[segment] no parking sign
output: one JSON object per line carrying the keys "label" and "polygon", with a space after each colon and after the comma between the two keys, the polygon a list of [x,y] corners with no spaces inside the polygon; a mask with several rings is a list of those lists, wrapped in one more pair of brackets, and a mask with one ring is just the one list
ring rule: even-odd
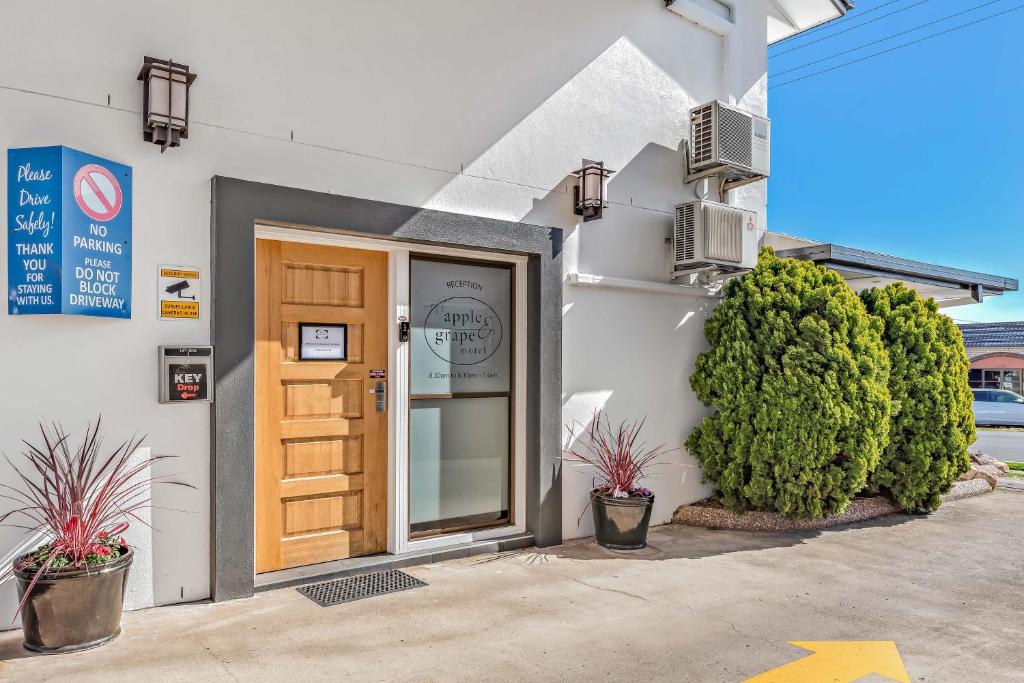
{"label": "no parking sign", "polygon": [[8,312],[13,315],[58,313],[123,318],[131,318],[132,242],[132,169],[128,166],[62,146],[8,150]]}
{"label": "no parking sign", "polygon": [[88,216],[97,221],[108,222],[116,218],[122,207],[123,197],[119,182],[113,173],[104,166],[97,164],[87,164],[79,169],[75,176],[72,184],[75,200],[81,210]]}

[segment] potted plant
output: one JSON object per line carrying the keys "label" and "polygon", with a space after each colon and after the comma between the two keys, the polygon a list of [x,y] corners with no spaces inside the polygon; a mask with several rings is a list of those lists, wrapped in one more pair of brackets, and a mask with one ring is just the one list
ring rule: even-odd
{"label": "potted plant", "polygon": [[88,426],[81,442],[72,447],[69,435],[59,425],[41,426],[42,443],[37,446],[25,441],[28,466],[23,470],[7,460],[20,479],[20,486],[0,485],[0,497],[16,503],[17,507],[0,516],[0,523],[45,536],[46,542],[14,561],[3,580],[17,579],[25,649],[42,653],[72,652],[99,646],[115,638],[120,632],[123,598],[133,552],[121,535],[128,527],[129,518],[141,521],[136,513],[149,504],[149,493],[152,483],[186,484],[148,475],[150,465],[169,456],[132,457],[144,439],[132,437],[106,455],[101,454],[100,422]]}
{"label": "potted plant", "polygon": [[673,450],[662,445],[649,449],[639,438],[646,418],[632,422],[624,421],[613,427],[605,412],[597,411],[588,426],[574,425],[569,428],[569,445],[562,459],[592,468],[595,474],[595,485],[591,491],[589,505],[592,509],[597,544],[607,548],[625,550],[646,548],[648,530],[655,497],[651,490],[640,485],[660,458]]}

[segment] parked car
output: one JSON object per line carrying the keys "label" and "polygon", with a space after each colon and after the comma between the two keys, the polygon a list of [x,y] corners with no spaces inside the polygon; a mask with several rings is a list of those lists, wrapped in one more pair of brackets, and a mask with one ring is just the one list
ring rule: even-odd
{"label": "parked car", "polygon": [[1011,391],[998,389],[972,389],[974,395],[973,406],[976,425],[1024,426],[1024,397]]}

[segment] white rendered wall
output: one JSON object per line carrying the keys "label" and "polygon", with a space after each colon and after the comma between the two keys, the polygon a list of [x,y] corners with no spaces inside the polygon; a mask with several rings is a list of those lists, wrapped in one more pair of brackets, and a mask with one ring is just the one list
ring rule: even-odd
{"label": "white rendered wall", "polygon": [[[682,184],[681,148],[689,106],[739,90],[744,105],[764,111],[764,11],[760,0],[737,10],[738,47],[725,84],[723,39],[665,9],[663,0],[589,0],[584,13],[578,3],[523,0],[516,2],[271,2],[182,0],[173,6],[142,0],[94,4],[55,0],[44,3],[6,3],[0,23],[0,148],[64,144],[130,165],[134,169],[133,314],[129,321],[69,316],[0,316],[0,348],[7,391],[0,407],[0,450],[16,458],[21,437],[32,437],[36,420],[54,419],[77,431],[101,412],[110,442],[142,432],[155,453],[180,455],[159,471],[176,472],[198,488],[154,491],[157,508],[153,513],[151,588],[133,606],[205,598],[209,593],[209,411],[206,405],[165,406],[157,403],[156,346],[209,342],[209,320],[170,322],[157,320],[155,269],[162,263],[202,266],[204,302],[209,302],[210,178],[219,175],[406,204],[557,226],[566,229],[565,270],[666,282],[670,209],[694,194]],[[564,422],[587,416],[589,395],[602,394],[615,417],[647,414],[650,439],[679,445],[701,413],[686,384],[710,301],[682,297],[566,288]],[[193,129],[181,148],[167,151],[141,141],[138,71],[145,55],[185,62],[200,75],[192,89]],[[587,156],[615,168],[606,219],[580,227],[571,211],[569,174]],[[705,493],[693,468],[675,468],[656,481],[659,521],[665,521],[674,506]],[[587,532],[574,526],[590,483],[567,471],[564,486],[567,537]],[[764,188],[752,185],[736,201],[764,211]],[[13,530],[0,530],[0,550],[12,549],[24,539]],[[11,589],[0,592],[0,615],[14,607]],[[6,216],[6,190],[0,193],[0,214]],[[4,463],[0,480],[11,481]]]}
{"label": "white rendered wall", "polygon": [[[708,411],[695,397],[688,383],[697,353],[706,348],[702,326],[715,305],[715,299],[633,290],[595,288],[566,285],[563,304],[563,422],[588,425],[596,408],[605,411],[613,422],[646,418],[643,436],[648,445],[679,449],[665,457],[648,484],[656,493],[652,524],[668,522],[676,506],[708,496],[712,489],[701,482],[701,471],[682,443]],[[686,58],[668,67],[664,89],[654,72],[645,78],[651,85],[629,93],[644,105],[656,98],[655,91],[672,104],[646,127],[638,125],[603,140],[593,157],[620,171],[609,181],[609,195],[613,203],[602,220],[575,226],[567,230],[565,271],[659,283],[669,283],[671,212],[675,204],[695,198],[695,188],[682,184],[683,157],[681,143],[688,135],[687,108],[711,99],[733,100],[755,113],[767,114],[765,17],[761,3],[744,3],[736,9],[732,35],[722,38],[685,20],[670,22],[679,39],[702,50],[704,65],[715,59],[719,68],[697,68]],[[574,538],[593,534],[592,514],[586,508],[593,479],[587,469],[567,463],[563,470],[563,538]],[[766,183],[756,183],[732,192],[731,202],[759,212],[759,231],[765,231]],[[621,151],[623,140],[638,135],[648,140],[638,152]],[[719,199],[712,187],[707,198]]]}

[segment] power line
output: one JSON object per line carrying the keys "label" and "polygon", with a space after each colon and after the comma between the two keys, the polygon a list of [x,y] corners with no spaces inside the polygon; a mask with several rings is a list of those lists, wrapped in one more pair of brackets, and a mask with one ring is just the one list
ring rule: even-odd
{"label": "power line", "polygon": [[889,13],[822,37],[769,56],[770,59],[810,46],[849,32],[913,8],[931,1],[932,0],[920,0],[913,4],[903,8],[895,10]]}
{"label": "power line", "polygon": [[839,52],[817,60],[779,72],[769,75],[770,79],[776,77],[789,73],[851,53],[913,32],[974,11],[987,6],[1004,1],[1002,0],[990,0],[988,2],[978,5],[954,14],[949,15],[921,25],[885,37],[850,49]]}
{"label": "power line", "polygon": [[858,63],[914,45],[976,24],[1008,14],[1024,8],[1023,4],[996,14],[984,17],[974,21],[959,25],[944,31],[926,36],[920,39],[906,43],[847,62],[800,77],[769,86],[769,89],[781,87]]}
{"label": "power line", "polygon": [[769,46],[769,48],[775,47],[787,42],[792,39],[799,37],[805,37],[817,33],[828,28],[834,28],[836,25],[848,22],[852,19],[858,19],[865,15],[869,14],[890,5],[904,0],[891,0],[868,10],[858,11],[854,14],[847,14],[841,18],[830,21],[808,30],[793,35]]}

